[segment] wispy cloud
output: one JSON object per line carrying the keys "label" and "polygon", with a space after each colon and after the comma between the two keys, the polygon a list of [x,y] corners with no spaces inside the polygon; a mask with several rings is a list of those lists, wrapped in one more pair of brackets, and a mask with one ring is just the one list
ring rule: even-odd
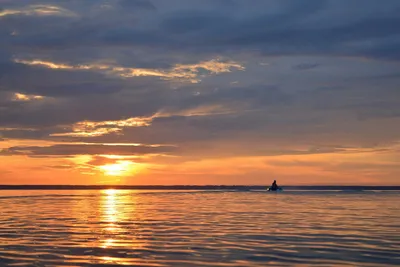
{"label": "wispy cloud", "polygon": [[220,115],[228,115],[237,112],[237,111],[221,105],[206,105],[180,111],[173,111],[163,110],[156,113],[151,116],[145,117],[134,117],[126,119],[105,121],[83,121],[75,123],[71,127],[72,131],[68,132],[56,133],[50,134],[50,136],[57,137],[97,137],[112,134],[122,134],[123,128],[140,127],[146,127],[151,125],[155,119],[165,118],[178,116],[181,117],[209,116]]}
{"label": "wispy cloud", "polygon": [[116,66],[108,64],[100,64],[96,63],[73,65],[48,61],[40,60],[39,59],[31,60],[15,59],[15,62],[27,65],[36,66],[40,66],[51,69],[72,70],[87,70],[103,72],[107,74],[117,75],[121,77],[129,78],[133,77],[148,76],[158,77],[165,80],[179,80],[194,83],[198,83],[205,74],[199,74],[202,70],[206,71],[210,74],[214,74],[227,73],[233,70],[243,70],[246,68],[239,63],[232,61],[222,61],[219,59],[214,59],[193,64],[177,64],[168,70],[158,69],[153,69],[135,68]]}
{"label": "wispy cloud", "polygon": [[73,132],[60,133],[56,133],[50,134],[50,136],[61,137],[68,137],[66,136],[73,137],[94,137],[101,136],[114,133],[120,133],[122,129],[120,128],[97,128],[89,129],[75,128],[75,125],[73,131]]}
{"label": "wispy cloud", "polygon": [[140,127],[149,126],[153,118],[152,117],[146,118],[139,117],[137,118],[131,118],[119,120],[109,121],[101,121],[97,122],[93,121],[83,121],[77,123],[72,126],[72,132],[60,133],[55,133],[49,136],[60,136],[83,137],[93,137],[100,136],[108,134],[116,133],[120,133],[124,127]]}
{"label": "wispy cloud", "polygon": [[44,98],[43,96],[35,95],[28,95],[20,93],[15,93],[14,98],[13,100],[16,101],[25,101],[40,100]]}
{"label": "wispy cloud", "polygon": [[50,5],[31,5],[29,6],[17,9],[8,9],[0,10],[0,17],[16,15],[35,16],[68,16],[66,17],[76,16],[76,14],[69,10],[58,6]]}
{"label": "wispy cloud", "polygon": [[128,145],[114,145],[92,144],[81,144],[58,144],[47,146],[15,146],[6,148],[0,151],[0,155],[18,155],[41,156],[64,156],[87,155],[99,155],[103,154],[114,155],[141,155],[150,154],[169,153],[176,149],[172,146],[136,145],[138,144]]}

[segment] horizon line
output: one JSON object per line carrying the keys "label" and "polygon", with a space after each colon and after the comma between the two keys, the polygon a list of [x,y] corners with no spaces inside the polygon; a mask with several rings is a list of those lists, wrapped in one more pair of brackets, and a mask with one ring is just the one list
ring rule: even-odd
{"label": "horizon line", "polygon": [[[271,185],[199,185],[126,185],[117,185],[113,184],[103,185],[91,185],[55,184],[31,184],[33,185],[25,184],[0,184],[0,190],[30,190],[28,189],[37,190],[76,190],[116,189],[129,189],[133,190],[138,189],[148,189],[159,190],[166,189],[181,190],[188,189],[186,190],[205,189],[264,189]],[[291,189],[297,189],[295,188],[304,189],[350,189],[389,189],[400,190],[400,185],[280,185],[281,187]]]}

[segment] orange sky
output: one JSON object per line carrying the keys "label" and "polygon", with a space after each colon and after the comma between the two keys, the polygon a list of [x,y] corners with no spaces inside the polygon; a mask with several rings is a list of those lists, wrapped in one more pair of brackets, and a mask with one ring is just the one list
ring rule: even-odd
{"label": "orange sky", "polygon": [[[283,184],[295,185],[306,184],[334,184],[353,185],[358,184],[379,185],[389,185],[398,184],[396,175],[398,154],[381,148],[373,150],[367,149],[334,153],[320,153],[299,155],[219,157],[211,158],[201,158],[185,161],[176,156],[143,156],[89,155],[75,155],[68,157],[31,157],[27,155],[2,156],[0,168],[1,184],[129,184],[133,185],[148,184],[160,185],[189,184],[268,184],[271,180],[276,179]],[[3,142],[2,146],[7,146],[9,142]],[[8,141],[15,145],[18,141]],[[386,178],[382,183],[382,177]]]}

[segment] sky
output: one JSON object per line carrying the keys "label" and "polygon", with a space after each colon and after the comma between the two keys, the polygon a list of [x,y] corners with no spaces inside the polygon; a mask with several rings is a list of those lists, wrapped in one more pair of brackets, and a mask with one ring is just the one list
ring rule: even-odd
{"label": "sky", "polygon": [[0,184],[117,184],[140,185],[206,184],[253,185],[269,184],[275,179],[285,185],[400,185],[400,26],[400,1],[396,0],[72,0],[59,1],[39,0],[0,0]]}

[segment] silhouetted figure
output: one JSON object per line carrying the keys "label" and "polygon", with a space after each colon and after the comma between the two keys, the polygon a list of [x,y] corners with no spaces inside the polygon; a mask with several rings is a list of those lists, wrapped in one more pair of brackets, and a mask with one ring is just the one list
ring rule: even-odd
{"label": "silhouetted figure", "polygon": [[272,190],[278,190],[279,187],[278,186],[276,182],[276,181],[275,179],[270,188]]}

